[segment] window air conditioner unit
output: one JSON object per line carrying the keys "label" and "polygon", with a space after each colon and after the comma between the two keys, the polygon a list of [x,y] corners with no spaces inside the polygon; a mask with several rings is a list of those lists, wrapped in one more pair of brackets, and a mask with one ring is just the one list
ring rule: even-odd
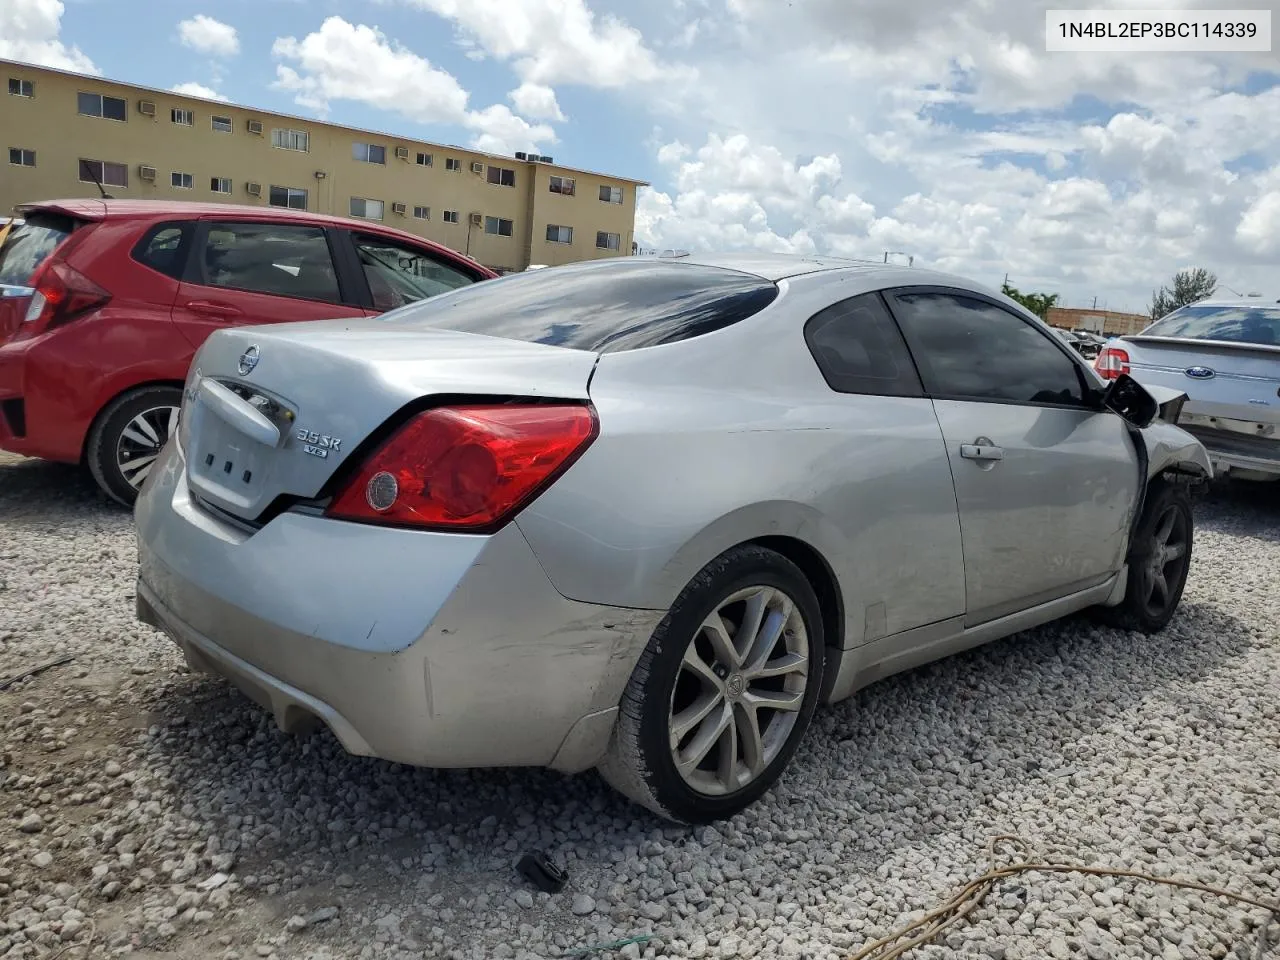
{"label": "window air conditioner unit", "polygon": [[403,146],[397,146],[395,149],[395,157],[398,159],[407,161],[410,157],[410,152],[408,148]]}
{"label": "window air conditioner unit", "polygon": [[157,172],[155,167],[147,165],[139,165],[139,178],[145,181],[154,181],[156,178]]}
{"label": "window air conditioner unit", "polygon": [[476,174],[482,174],[484,171],[484,164],[481,162],[471,162],[471,171]]}
{"label": "window air conditioner unit", "polygon": [[406,212],[406,204],[399,202],[393,202],[392,207],[392,213],[403,216]]}
{"label": "window air conditioner unit", "polygon": [[246,190],[249,195],[257,197],[257,196],[261,196],[262,190],[261,183],[249,182],[246,185]]}
{"label": "window air conditioner unit", "polygon": [[483,222],[483,215],[480,213],[470,213],[470,223],[475,226],[480,226]]}
{"label": "window air conditioner unit", "polygon": [[530,158],[527,152],[516,152],[514,155],[515,159],[522,161],[526,161]]}
{"label": "window air conditioner unit", "polygon": [[153,101],[145,100],[140,100],[138,104],[139,113],[145,116],[152,117],[156,116],[156,105]]}
{"label": "window air conditioner unit", "polygon": [[252,119],[247,121],[247,129],[250,134],[261,136],[263,132],[263,125],[262,121]]}
{"label": "window air conditioner unit", "polygon": [[548,163],[553,163],[553,156],[543,155],[537,158],[539,162]]}

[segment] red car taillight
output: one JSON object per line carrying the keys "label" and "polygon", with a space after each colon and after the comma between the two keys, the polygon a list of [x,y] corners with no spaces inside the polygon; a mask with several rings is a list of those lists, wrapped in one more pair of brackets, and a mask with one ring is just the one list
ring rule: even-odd
{"label": "red car taillight", "polygon": [[1095,360],[1095,369],[1105,380],[1112,380],[1122,375],[1130,375],[1130,360],[1128,352],[1118,347],[1107,346],[1102,349]]}
{"label": "red car taillight", "polygon": [[326,511],[326,516],[352,521],[473,532],[499,526],[538,494],[583,453],[599,432],[595,411],[586,404],[459,405],[434,409],[414,416],[370,456],[337,494]]}
{"label": "red car taillight", "polygon": [[34,285],[34,292],[24,318],[24,323],[38,323],[44,329],[72,319],[88,311],[102,306],[112,298],[109,292],[61,260],[48,262],[38,273]]}

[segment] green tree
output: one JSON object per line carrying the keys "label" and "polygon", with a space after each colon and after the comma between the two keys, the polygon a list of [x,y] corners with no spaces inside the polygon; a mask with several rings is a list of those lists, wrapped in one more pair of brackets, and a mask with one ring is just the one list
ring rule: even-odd
{"label": "green tree", "polygon": [[1216,275],[1204,268],[1189,268],[1177,272],[1174,277],[1172,286],[1163,286],[1154,292],[1149,311],[1152,321],[1157,320],[1183,306],[1203,300],[1212,294],[1218,283]]}
{"label": "green tree", "polygon": [[1047,318],[1047,311],[1059,301],[1059,294],[1034,293],[1022,293],[1006,281],[1002,284],[1002,293],[1020,304],[1043,320]]}

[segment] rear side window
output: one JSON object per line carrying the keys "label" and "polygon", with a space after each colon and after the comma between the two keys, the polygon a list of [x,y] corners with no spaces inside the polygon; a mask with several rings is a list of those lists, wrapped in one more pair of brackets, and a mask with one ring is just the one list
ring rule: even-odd
{"label": "rear side window", "polygon": [[180,279],[185,261],[185,248],[184,239],[188,229],[182,223],[165,223],[151,228],[137,245],[133,254],[136,261],[175,279]]}
{"label": "rear side window", "polygon": [[1218,341],[1265,345],[1280,345],[1280,310],[1253,307],[1217,306],[1187,306],[1168,315],[1145,329],[1142,336]]}
{"label": "rear side window", "polygon": [[316,227],[263,223],[211,223],[198,257],[203,283],[207,285],[267,294],[337,303],[340,299],[337,277],[324,230]]}
{"label": "rear side window", "polygon": [[804,335],[813,357],[829,386],[837,392],[889,396],[922,396],[922,386],[901,333],[878,293],[868,293],[832,305],[813,316],[805,325]]}
{"label": "rear side window", "polygon": [[62,241],[71,233],[74,224],[70,221],[59,218],[38,218],[34,217],[11,228],[0,249],[0,284],[19,286],[27,286],[33,274]]}
{"label": "rear side window", "polygon": [[550,270],[529,271],[479,283],[384,315],[382,319],[420,329],[443,329],[599,352],[617,352],[689,339],[729,326],[757,313],[777,299],[777,285],[753,275],[725,269],[677,262],[628,260],[579,263]]}

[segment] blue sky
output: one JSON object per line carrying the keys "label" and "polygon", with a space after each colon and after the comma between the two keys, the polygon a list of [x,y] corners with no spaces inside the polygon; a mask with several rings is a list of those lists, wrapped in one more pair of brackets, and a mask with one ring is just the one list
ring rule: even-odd
{"label": "blue sky", "polygon": [[[1066,302],[1143,310],[1152,290],[1183,266],[1208,266],[1228,285],[1280,294],[1280,65],[1275,54],[1155,54],[1047,53],[1044,48],[1046,2],[1023,0],[787,0],[268,0],[3,0],[0,4],[0,55],[165,88],[194,83],[236,102],[502,152],[534,148],[566,164],[652,181],[638,199],[637,238],[647,245],[822,252],[880,259],[885,250],[907,251],[916,261],[997,284],[1006,272],[1021,288],[1059,293]],[[1081,0],[1089,7],[1193,7],[1177,0]]]}

